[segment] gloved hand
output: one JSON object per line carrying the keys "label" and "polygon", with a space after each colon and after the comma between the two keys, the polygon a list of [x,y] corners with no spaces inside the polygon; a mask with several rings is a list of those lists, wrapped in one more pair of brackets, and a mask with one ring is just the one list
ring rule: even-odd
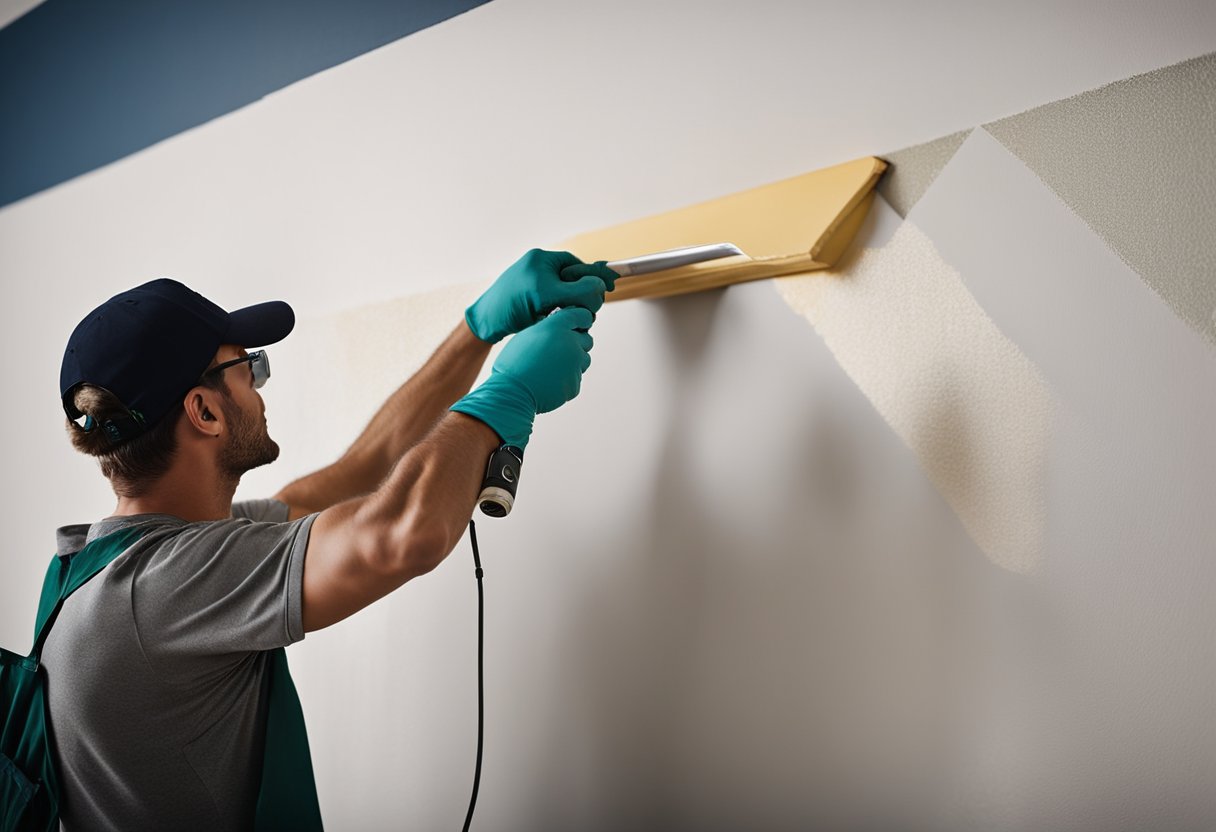
{"label": "gloved hand", "polygon": [[570,253],[532,249],[505,271],[485,293],[466,310],[465,318],[472,332],[480,339],[489,343],[495,343],[508,335],[518,333],[542,319],[551,311],[560,307],[581,306],[594,313],[603,305],[605,291],[611,291],[618,275],[602,262],[586,264]]}
{"label": "gloved hand", "polygon": [[591,363],[589,353],[594,340],[586,330],[592,325],[593,314],[583,307],[568,307],[557,311],[514,337],[503,349],[494,363],[488,379],[453,405],[451,409],[475,417],[490,426],[505,443],[524,448],[530,435],[535,415],[554,410],[577,395],[580,389],[582,375]]}

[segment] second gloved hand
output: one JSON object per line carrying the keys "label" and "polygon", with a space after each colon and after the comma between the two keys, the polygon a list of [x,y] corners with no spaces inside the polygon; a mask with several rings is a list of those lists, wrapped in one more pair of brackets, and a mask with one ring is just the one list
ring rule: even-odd
{"label": "second gloved hand", "polygon": [[603,305],[605,291],[612,291],[617,274],[602,263],[585,264],[571,253],[532,249],[506,270],[477,301],[466,310],[465,318],[473,334],[483,341],[495,343],[508,335],[518,333],[542,319],[551,311],[560,307],[581,306],[594,313]]}
{"label": "second gloved hand", "polygon": [[591,363],[589,352],[594,342],[588,331],[593,321],[593,314],[583,307],[570,307],[559,310],[514,337],[504,348],[494,363],[490,377],[478,387],[454,404],[451,409],[475,417],[490,426],[505,443],[524,448],[530,435],[535,415],[556,409],[579,394],[582,375]]}

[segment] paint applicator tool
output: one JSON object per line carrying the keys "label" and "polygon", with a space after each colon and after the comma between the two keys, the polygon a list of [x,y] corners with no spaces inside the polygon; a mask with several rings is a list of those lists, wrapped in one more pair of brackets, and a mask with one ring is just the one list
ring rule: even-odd
{"label": "paint applicator tool", "polygon": [[[873,199],[874,188],[888,164],[876,157],[868,156],[793,177],[567,239],[556,247],[569,251],[586,262],[605,261],[610,265],[638,260],[646,264],[623,275],[606,300],[614,303],[633,298],[656,298],[708,290],[750,281],[831,268],[836,264],[863,223]],[[638,252],[661,252],[660,258],[688,246],[693,252],[706,246],[712,251],[719,240],[729,240],[737,248],[720,257],[652,266],[648,261],[655,255],[633,258]]]}
{"label": "paint applicator tool", "polygon": [[[655,298],[722,287],[741,282],[828,268],[836,263],[862,224],[873,198],[873,190],[888,164],[875,156],[862,158],[630,223],[575,237],[562,246],[587,262],[602,260],[622,278],[607,300],[615,301],[644,297]],[[513,506],[522,458],[520,449],[503,447],[491,457],[478,502],[484,514],[505,517]],[[658,252],[621,258],[620,254],[640,249]],[[725,238],[737,243],[704,241]]]}
{"label": "paint applicator tool", "polygon": [[[478,499],[478,505],[483,513],[492,517],[506,517],[513,507],[523,459],[523,451],[518,447],[503,445],[490,457]],[[610,262],[606,265],[623,277],[649,274],[716,259],[739,256],[744,253],[730,242],[705,245],[689,246]]]}

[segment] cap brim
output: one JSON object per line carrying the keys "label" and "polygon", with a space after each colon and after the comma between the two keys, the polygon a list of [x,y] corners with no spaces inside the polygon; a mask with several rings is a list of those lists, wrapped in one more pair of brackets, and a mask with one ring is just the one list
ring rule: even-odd
{"label": "cap brim", "polygon": [[229,328],[223,342],[245,347],[259,347],[275,343],[284,339],[293,329],[295,322],[294,312],[286,302],[272,301],[243,308],[229,313]]}

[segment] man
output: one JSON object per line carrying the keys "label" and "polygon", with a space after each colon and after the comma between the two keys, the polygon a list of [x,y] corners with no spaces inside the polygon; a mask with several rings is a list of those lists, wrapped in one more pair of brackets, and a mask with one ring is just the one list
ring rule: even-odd
{"label": "man", "polygon": [[[75,448],[97,457],[119,500],[112,516],[93,524],[59,529],[59,552],[64,557],[121,530],[137,529],[142,535],[66,602],[43,651],[54,748],[63,785],[62,819],[66,829],[233,829],[253,827],[263,776],[263,758],[277,741],[266,737],[284,681],[275,679],[271,652],[337,622],[437,566],[459,541],[473,510],[488,458],[501,444],[525,446],[536,414],[552,410],[577,395],[593,341],[587,331],[616,275],[603,264],[583,264],[570,254],[532,250],[507,270],[467,311],[464,320],[417,373],[391,396],[340,460],[285,487],[272,499],[232,505],[241,474],[278,457],[258,390],[270,375],[265,352],[247,350],[284,339],[295,324],[289,305],[275,301],[229,313],[172,280],[156,280],[112,298],[85,318],[70,337],[61,374],[61,392]],[[486,382],[469,391],[494,342],[511,334]]]}

